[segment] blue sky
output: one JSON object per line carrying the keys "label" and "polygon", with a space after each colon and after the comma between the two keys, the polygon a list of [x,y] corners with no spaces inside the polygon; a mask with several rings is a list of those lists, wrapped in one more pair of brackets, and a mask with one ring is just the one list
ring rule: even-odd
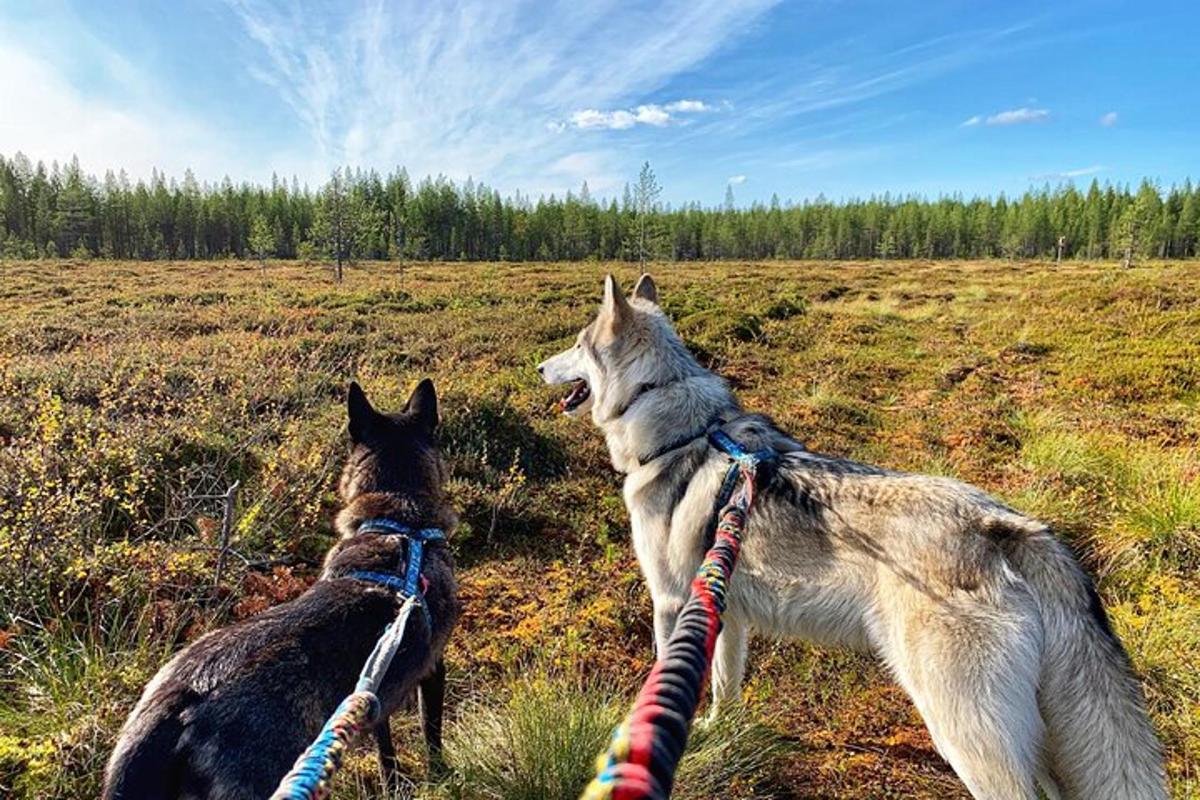
{"label": "blue sky", "polygon": [[992,194],[1067,180],[1129,182],[1148,176],[1166,184],[1200,176],[1200,13],[1193,2],[988,2],[970,0],[914,2],[708,0],[635,4],[585,0],[509,3],[502,0],[294,3],[259,0],[144,2],[0,2],[0,153],[63,161],[76,154],[89,172],[121,167],[137,178],[157,167],[176,177],[189,167],[202,179],[268,180],[273,172],[316,185],[338,164],[476,179],[508,192],[560,193],[587,180],[594,195],[615,195],[649,159],[670,202],[719,203],[731,183],[739,203],[895,192]]}

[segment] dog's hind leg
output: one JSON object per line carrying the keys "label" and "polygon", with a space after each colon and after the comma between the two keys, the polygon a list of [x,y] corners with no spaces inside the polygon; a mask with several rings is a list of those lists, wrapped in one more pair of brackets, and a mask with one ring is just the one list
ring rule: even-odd
{"label": "dog's hind leg", "polygon": [[1006,577],[998,579],[999,587],[956,592],[935,600],[912,587],[890,593],[891,611],[883,654],[904,688],[908,691],[926,723],[936,747],[977,800],[1035,800],[1036,778],[1042,772],[1045,728],[1037,702],[1042,631],[1039,612],[1028,590]]}
{"label": "dog's hind leg", "polygon": [[442,748],[442,729],[446,676],[444,660],[439,658],[432,673],[421,682],[419,689],[420,707],[423,732],[428,752],[430,775],[435,777],[444,773],[445,769]]}

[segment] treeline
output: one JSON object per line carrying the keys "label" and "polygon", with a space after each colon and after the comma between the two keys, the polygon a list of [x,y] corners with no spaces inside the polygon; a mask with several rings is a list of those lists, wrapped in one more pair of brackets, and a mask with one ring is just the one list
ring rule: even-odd
{"label": "treeline", "polygon": [[1063,258],[1188,258],[1200,255],[1200,188],[1190,182],[1163,190],[1147,180],[1135,189],[1093,182],[1085,192],[1068,185],[991,198],[876,196],[833,203],[820,197],[798,204],[767,203],[737,208],[730,190],[720,208],[689,204],[674,208],[657,202],[658,188],[648,167],[620,200],[596,201],[586,186],[563,197],[501,196],[497,191],[469,180],[459,185],[440,177],[414,183],[403,169],[384,176],[374,171],[344,171],[316,190],[275,179],[268,185],[198,182],[189,171],[180,181],[155,172],[147,182],[109,171],[101,180],[83,173],[75,159],[67,166],[35,164],[20,154],[0,159],[0,257],[98,257],[120,259],[197,259],[233,257],[328,258],[330,221],[352,223],[353,233],[344,244],[349,257],[371,259],[522,260],[631,259],[804,259],[1055,257],[1061,244]]}

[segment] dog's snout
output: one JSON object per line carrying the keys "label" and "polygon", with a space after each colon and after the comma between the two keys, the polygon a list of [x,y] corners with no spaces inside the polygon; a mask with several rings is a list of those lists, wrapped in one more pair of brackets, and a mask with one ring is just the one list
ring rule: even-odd
{"label": "dog's snout", "polygon": [[545,372],[545,364],[544,363],[537,365],[537,371],[540,375],[544,376]]}

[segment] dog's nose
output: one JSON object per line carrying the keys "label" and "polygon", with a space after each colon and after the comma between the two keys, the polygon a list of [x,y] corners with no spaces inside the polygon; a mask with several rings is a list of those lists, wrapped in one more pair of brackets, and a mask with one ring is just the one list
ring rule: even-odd
{"label": "dog's nose", "polygon": [[537,366],[537,370],[539,374],[544,376],[544,372],[545,368],[544,364],[540,364]]}

